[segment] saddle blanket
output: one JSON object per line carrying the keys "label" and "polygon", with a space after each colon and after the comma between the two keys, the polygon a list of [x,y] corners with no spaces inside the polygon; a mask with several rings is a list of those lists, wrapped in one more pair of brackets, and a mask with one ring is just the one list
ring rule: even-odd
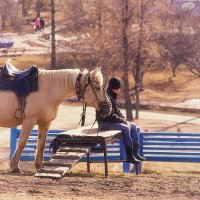
{"label": "saddle blanket", "polygon": [[6,90],[15,92],[16,96],[20,97],[24,97],[28,95],[30,93],[34,91],[38,91],[38,69],[34,66],[29,67],[29,68],[24,71],[20,71],[14,72],[16,71],[11,71],[5,66],[0,68],[0,90]]}

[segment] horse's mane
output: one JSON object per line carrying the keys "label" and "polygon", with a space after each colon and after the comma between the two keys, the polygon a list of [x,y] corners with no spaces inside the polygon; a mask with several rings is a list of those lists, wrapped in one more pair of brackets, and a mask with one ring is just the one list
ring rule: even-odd
{"label": "horse's mane", "polygon": [[74,80],[76,79],[77,75],[80,71],[79,69],[67,69],[55,70],[51,70],[39,69],[39,80],[44,83],[48,81],[49,84],[53,83],[58,82],[61,84],[71,86],[72,86],[73,83],[73,87],[74,85]]}
{"label": "horse's mane", "polygon": [[[39,69],[39,80],[44,83],[48,81],[48,83],[52,84],[59,81],[60,79],[60,84],[68,85],[69,87],[74,86],[74,79],[75,81],[78,74],[80,71],[80,69],[67,69],[55,70],[51,70]],[[97,72],[96,70],[92,70],[91,73],[92,80],[100,83],[100,85],[103,85],[103,77],[102,73],[100,69],[97,69]],[[89,70],[85,69],[81,72],[84,74],[87,74]]]}

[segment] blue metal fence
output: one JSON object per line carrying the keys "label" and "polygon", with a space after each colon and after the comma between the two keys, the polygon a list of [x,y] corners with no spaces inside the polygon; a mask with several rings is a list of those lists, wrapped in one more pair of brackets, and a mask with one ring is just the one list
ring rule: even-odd
{"label": "blue metal fence", "polygon": [[[140,132],[140,154],[145,157],[147,161],[166,162],[200,162],[200,133],[177,133],[155,132]],[[107,145],[108,162],[114,162],[121,161],[126,159],[126,154],[123,145],[122,140],[117,140],[115,143]],[[37,148],[37,130],[33,130],[30,135],[26,146],[23,151],[20,159],[25,161],[33,161],[34,159]],[[59,133],[64,132],[61,130],[50,130],[47,137],[46,144],[44,152],[44,160],[49,160],[52,155],[52,150],[49,150],[50,144],[54,137]],[[20,132],[20,129],[12,128],[11,131],[10,154],[11,158],[14,153],[19,136]],[[91,161],[104,161],[103,153],[91,153],[90,158]],[[130,172],[130,164],[123,162],[123,172],[128,173]],[[138,168],[140,173],[142,168],[142,164],[140,164]],[[83,157],[82,161],[86,161],[86,157]],[[134,173],[136,169],[136,166],[134,166]]]}

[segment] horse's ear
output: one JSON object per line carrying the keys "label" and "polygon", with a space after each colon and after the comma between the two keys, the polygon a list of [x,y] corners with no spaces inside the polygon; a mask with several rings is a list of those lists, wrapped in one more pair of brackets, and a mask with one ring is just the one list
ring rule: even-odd
{"label": "horse's ear", "polygon": [[97,75],[98,73],[102,73],[101,68],[101,66],[97,67],[96,68],[94,71],[94,75]]}
{"label": "horse's ear", "polygon": [[100,66],[96,68],[100,71],[101,71],[101,68],[103,67]]}
{"label": "horse's ear", "polygon": [[98,67],[95,68],[97,69],[92,70],[91,73],[90,73],[93,80],[97,80],[97,79],[99,72],[100,72]]}
{"label": "horse's ear", "polygon": [[88,71],[85,67],[83,70],[83,74],[84,72],[87,73],[88,73]]}
{"label": "horse's ear", "polygon": [[96,69],[92,71],[93,76],[95,76],[96,77],[98,73],[102,72],[101,71],[101,67],[99,68],[100,67],[96,67]]}

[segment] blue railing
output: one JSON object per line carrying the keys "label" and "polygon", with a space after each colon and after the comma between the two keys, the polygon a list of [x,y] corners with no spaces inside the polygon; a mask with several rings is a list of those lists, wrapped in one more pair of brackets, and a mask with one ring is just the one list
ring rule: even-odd
{"label": "blue railing", "polygon": [[[148,161],[165,162],[200,162],[200,133],[177,133],[155,132],[140,132],[140,154],[144,156]],[[108,162],[115,162],[125,160],[126,156],[123,145],[122,140],[116,140],[115,143],[107,145]],[[30,135],[26,146],[23,151],[20,159],[25,161],[33,161],[34,159],[37,148],[37,130],[33,130]],[[64,132],[61,130],[50,130],[47,137],[46,144],[44,152],[44,160],[49,160],[52,155],[52,150],[49,150],[50,144],[54,137],[59,133]],[[12,157],[14,153],[19,136],[20,132],[20,129],[12,128],[11,133],[10,156]],[[104,161],[104,157],[103,153],[91,153],[90,158],[91,161]],[[127,173],[130,172],[130,164],[123,162],[123,172]],[[139,172],[142,168],[142,165],[139,165]],[[83,157],[82,161],[86,161],[86,157]]]}

